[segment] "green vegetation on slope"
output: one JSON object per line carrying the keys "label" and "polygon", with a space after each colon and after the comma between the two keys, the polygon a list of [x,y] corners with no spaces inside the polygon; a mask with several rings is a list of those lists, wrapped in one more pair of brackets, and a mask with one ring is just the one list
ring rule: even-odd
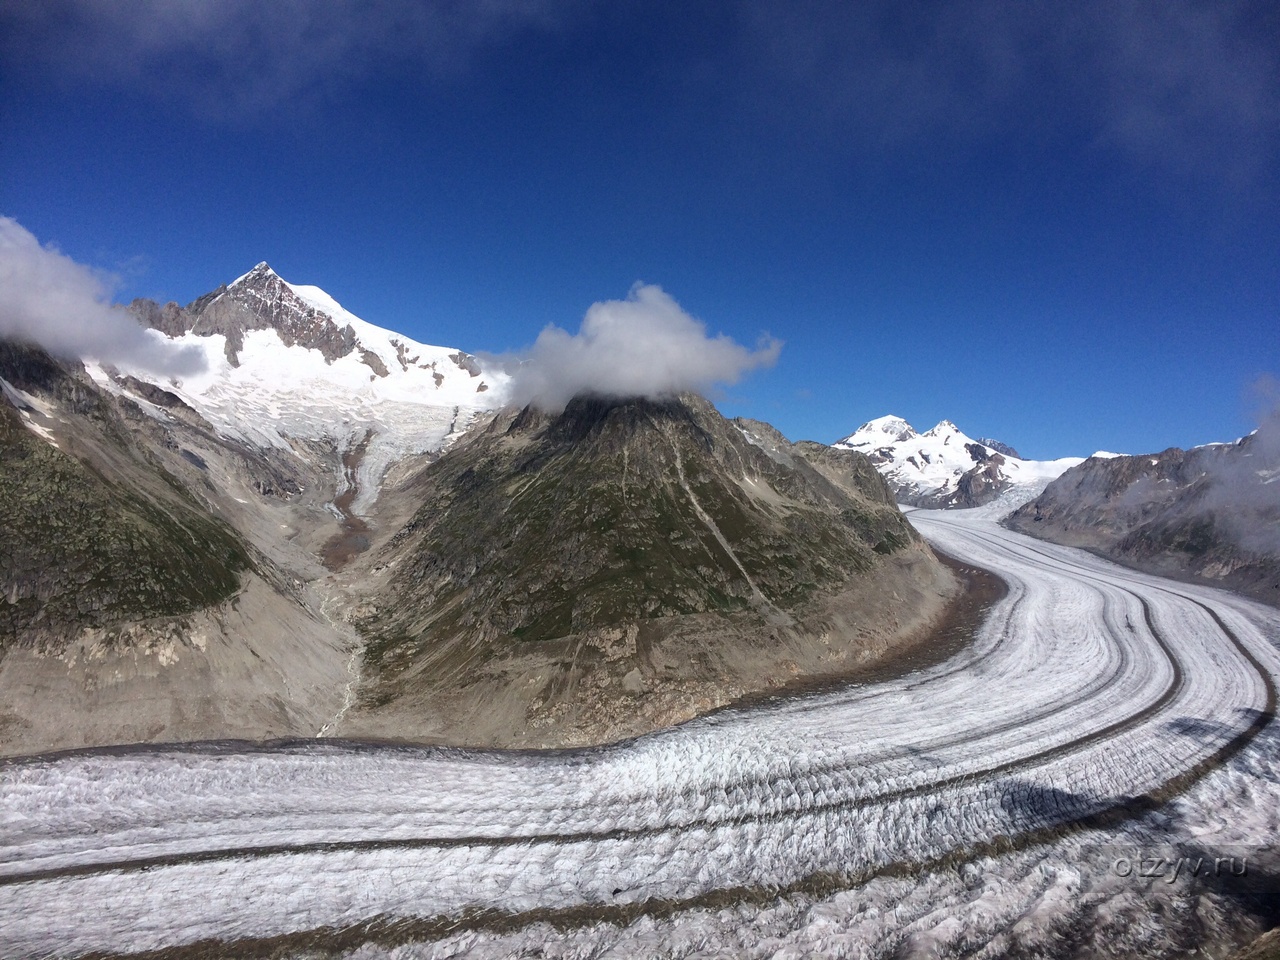
{"label": "green vegetation on slope", "polygon": [[[229,598],[239,588],[239,573],[250,566],[249,554],[237,535],[188,496],[164,471],[134,457],[137,473],[128,479],[110,479],[88,462],[57,449],[23,425],[21,414],[6,401],[0,401],[0,489],[4,497],[0,518],[0,644],[64,637],[80,628],[149,617],[182,615]],[[123,460],[131,456],[118,431],[112,430],[112,412],[100,396],[81,396],[100,431],[103,446],[117,451]],[[16,357],[56,381],[47,357]],[[61,389],[92,393],[92,388],[78,383]],[[14,348],[7,344],[2,360],[12,363]]]}
{"label": "green vegetation on slope", "polygon": [[442,641],[457,639],[472,650],[506,638],[519,643],[546,641],[631,622],[700,613],[735,614],[750,610],[754,586],[778,609],[794,609],[822,589],[844,583],[916,539],[873,468],[854,453],[816,468],[800,456],[769,455],[697,397],[665,403],[575,400],[561,416],[549,419],[528,411],[469,440],[428,468],[417,483],[424,500],[414,519],[392,540],[392,551],[407,551],[375,615],[364,622],[370,663],[383,667],[406,664]]}

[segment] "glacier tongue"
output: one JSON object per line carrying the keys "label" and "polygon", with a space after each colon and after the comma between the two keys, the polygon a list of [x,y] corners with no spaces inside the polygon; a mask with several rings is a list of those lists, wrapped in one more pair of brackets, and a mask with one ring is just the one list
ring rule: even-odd
{"label": "glacier tongue", "polygon": [[[1191,888],[1116,874],[1115,856],[1149,855],[1154,845],[1269,855],[1280,803],[1274,724],[1266,726],[1280,669],[1276,610],[1218,591],[1124,570],[1082,551],[1030,540],[969,513],[920,512],[912,520],[938,549],[995,572],[1010,585],[966,648],[947,661],[884,681],[723,711],[637,740],[569,753],[491,752],[322,742],[249,748],[234,743],[46,756],[8,766],[0,789],[0,954],[18,957],[171,949],[215,938],[233,953],[239,940],[301,934],[323,945],[338,930],[369,938],[399,922],[422,940],[460,931],[472,938],[515,935],[524,941],[483,955],[524,955],[558,936],[534,911],[576,910],[598,928],[645,934],[669,914],[673,939],[703,947],[701,911],[709,907],[756,940],[815,877],[849,900],[820,907],[795,927],[795,947],[746,955],[829,955],[833,929],[850,926],[847,956],[882,956],[975,956],[1024,955],[1029,937],[1043,956],[1076,956],[1079,939],[1060,950],[1063,928],[1110,944],[1119,916],[1144,938],[1165,934],[1166,913],[1148,909],[1157,890],[1166,906],[1228,924],[1246,909],[1228,886],[1202,887],[1210,913],[1185,902]],[[651,944],[628,943],[610,953],[553,949],[553,956],[690,955]],[[1027,874],[1074,878],[1058,895],[1009,892]],[[898,903],[920,884],[955,883],[926,891],[923,926],[898,914]],[[658,919],[633,910],[647,903],[664,909]]]}

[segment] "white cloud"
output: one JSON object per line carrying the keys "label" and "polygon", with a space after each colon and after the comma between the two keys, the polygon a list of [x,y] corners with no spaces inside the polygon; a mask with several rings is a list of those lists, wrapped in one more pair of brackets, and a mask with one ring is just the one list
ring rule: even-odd
{"label": "white cloud", "polygon": [[178,347],[156,332],[145,329],[122,309],[110,304],[111,285],[105,275],[75,261],[55,249],[42,246],[36,237],[11,218],[0,217],[0,337],[31,341],[60,356],[91,357],[109,362],[127,364],[165,375],[187,375],[205,369],[205,355],[199,347]]}
{"label": "white cloud", "polygon": [[775,364],[782,342],[765,336],[753,351],[724,335],[709,337],[704,325],[684,311],[676,301],[658,286],[636,283],[625,300],[597,301],[587,312],[577,335],[552,325],[544,329],[530,351],[513,370],[512,400],[522,404],[531,402],[545,410],[559,412],[574,395],[585,394],[615,397],[662,397],[685,391],[704,391],[717,384],[734,383],[747,371]]}

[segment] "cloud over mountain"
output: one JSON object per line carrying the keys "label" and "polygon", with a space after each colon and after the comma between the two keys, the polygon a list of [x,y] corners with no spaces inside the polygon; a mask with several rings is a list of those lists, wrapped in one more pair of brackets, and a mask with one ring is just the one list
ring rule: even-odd
{"label": "cloud over mountain", "polygon": [[75,261],[58,250],[40,245],[37,238],[13,219],[0,216],[0,336],[35,342],[53,353],[130,364],[156,373],[176,375],[192,374],[205,368],[204,353],[197,347],[177,347],[158,334],[144,329],[125,311],[110,305],[111,285],[105,275]]}
{"label": "cloud over mountain", "polygon": [[636,283],[625,300],[598,301],[589,308],[576,335],[553,325],[545,328],[526,356],[508,366],[512,374],[512,399],[519,403],[533,403],[546,411],[559,411],[574,395],[585,394],[618,397],[661,397],[685,391],[704,391],[717,384],[735,383],[746,372],[775,363],[783,343],[765,335],[753,351],[724,335],[708,336],[705,325],[684,311],[674,299],[657,285]]}

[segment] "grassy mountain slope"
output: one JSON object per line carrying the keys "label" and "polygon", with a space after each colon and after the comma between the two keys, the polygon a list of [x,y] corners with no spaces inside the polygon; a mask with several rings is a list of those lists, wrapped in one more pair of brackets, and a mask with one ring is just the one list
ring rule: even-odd
{"label": "grassy mountain slope", "polygon": [[0,756],[146,741],[312,736],[342,708],[352,633],[324,616],[312,583],[324,572],[308,554],[310,542],[326,538],[336,524],[324,504],[333,495],[318,476],[332,459],[307,449],[305,458],[252,449],[222,436],[165,388],[117,377],[115,392],[93,382],[78,363],[58,361],[32,347],[0,341],[0,490],[5,495],[0,517]]}
{"label": "grassy mountain slope", "polygon": [[42,395],[78,413],[77,429],[53,423],[48,426],[60,446],[35,433],[24,420],[46,420],[38,409],[19,410],[16,397],[0,404],[0,489],[5,490],[5,508],[0,514],[0,640],[6,642],[66,635],[81,628],[126,620],[178,615],[225,600],[238,589],[241,573],[250,565],[245,543],[132,444],[109,400],[39,351],[9,343],[0,343],[0,376],[25,394]]}
{"label": "grassy mountain slope", "polygon": [[878,476],[852,453],[845,468],[859,494],[843,490],[803,459],[775,460],[696,397],[679,401],[614,403],[578,398],[562,415],[549,419],[527,410],[508,423],[497,419],[489,432],[432,465],[421,479],[422,506],[392,546],[414,545],[391,582],[396,612],[387,618],[388,627],[408,635],[442,635],[457,632],[533,643],[637,619],[709,612],[790,610],[819,590],[872,568],[878,550],[889,553],[915,540],[915,534],[890,501]]}

